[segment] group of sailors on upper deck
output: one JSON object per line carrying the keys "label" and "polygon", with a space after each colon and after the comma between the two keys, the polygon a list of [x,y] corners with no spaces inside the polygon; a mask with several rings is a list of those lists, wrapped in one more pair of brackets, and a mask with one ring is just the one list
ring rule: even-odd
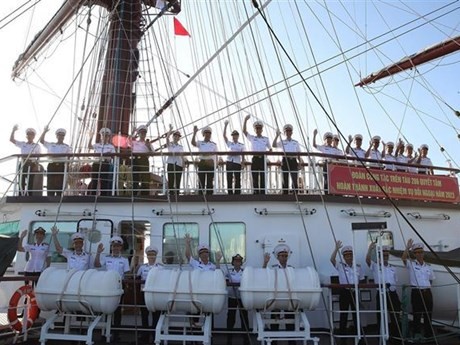
{"label": "group of sailors on upper deck", "polygon": [[[299,191],[299,179],[298,172],[304,166],[299,142],[292,138],[293,126],[287,123],[283,128],[285,138],[281,139],[281,131],[277,130],[273,141],[262,135],[264,126],[261,120],[253,122],[254,134],[250,134],[247,129],[248,115],[244,120],[242,132],[251,145],[249,151],[239,140],[239,133],[236,129],[231,132],[231,141],[227,135],[228,121],[224,121],[223,138],[229,152],[225,162],[228,194],[241,194],[241,172],[246,162],[244,152],[251,151],[252,194],[265,194],[266,189],[267,153],[272,151],[272,147],[280,149],[284,154],[281,159],[282,185],[282,193],[289,194],[289,179],[294,191]],[[389,170],[423,174],[433,174],[432,163],[428,155],[428,145],[422,144],[415,154],[413,144],[406,144],[400,139],[396,145],[392,142],[383,142],[379,136],[373,136],[367,150],[362,148],[363,138],[362,134],[350,135],[344,153],[339,147],[340,137],[329,132],[324,133],[322,145],[317,143],[318,129],[313,132],[313,147],[318,151],[335,159],[346,157],[362,160],[371,160],[367,166]],[[92,145],[91,139],[87,146],[101,157],[93,163],[90,172],[91,180],[86,194],[95,195],[99,190],[100,195],[110,195],[113,183],[113,159],[103,154],[117,153],[117,149],[112,143],[112,132],[108,127],[99,130],[100,141]],[[131,153],[128,163],[132,166],[132,190],[139,195],[149,194],[151,176],[149,158],[149,153],[153,152],[152,142],[146,138],[147,127],[143,125],[136,129],[136,136],[129,141]],[[198,194],[213,194],[215,168],[217,163],[225,164],[216,158],[217,144],[211,140],[212,132],[211,126],[201,129],[203,140],[197,140],[198,127],[194,125],[191,145],[198,148],[200,154],[196,164],[198,175]],[[180,192],[183,171],[187,162],[183,147],[180,143],[181,132],[171,127],[166,136],[166,146],[168,153],[166,164],[168,191],[172,194]],[[47,166],[47,194],[59,196],[65,188],[64,177],[66,169],[66,157],[54,157]],[[21,167],[20,189],[24,195],[32,195],[29,191],[37,188],[34,184],[34,174],[40,171],[38,158],[23,159]],[[64,142],[66,131],[61,128],[56,131],[57,142],[53,143],[45,141],[45,135],[50,129],[47,126],[38,141],[47,148],[49,154],[72,154],[72,148]],[[41,152],[40,147],[34,140],[37,131],[31,128],[26,129],[27,141],[15,140],[15,133],[18,127],[14,126],[9,140],[21,149],[21,154],[37,154]],[[381,142],[384,148],[379,149]]]}

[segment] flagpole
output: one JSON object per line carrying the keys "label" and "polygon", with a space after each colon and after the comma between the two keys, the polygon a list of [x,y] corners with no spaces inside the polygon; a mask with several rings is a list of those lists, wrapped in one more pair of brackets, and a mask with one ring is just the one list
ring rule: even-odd
{"label": "flagpole", "polygon": [[262,10],[266,8],[270,4],[272,0],[267,0],[262,6],[260,11],[258,11],[248,18],[248,20],[220,47],[203,65],[186,81],[182,87],[177,90],[175,94],[170,97],[163,105],[145,125],[148,126],[164,112],[173,102],[197,77],[226,47],[256,18]]}

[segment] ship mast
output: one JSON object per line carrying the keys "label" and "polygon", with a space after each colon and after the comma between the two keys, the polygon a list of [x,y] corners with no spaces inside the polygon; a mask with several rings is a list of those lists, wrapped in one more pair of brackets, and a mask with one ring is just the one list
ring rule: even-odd
{"label": "ship mast", "polygon": [[[108,127],[115,133],[119,133],[123,135],[128,135],[131,115],[135,104],[134,85],[137,79],[138,73],[139,52],[138,45],[142,36],[141,26],[142,16],[142,5],[151,6],[157,6],[157,0],[98,0],[94,1],[82,0],[67,0],[61,7],[46,26],[34,39],[24,53],[20,55],[13,68],[12,75],[13,79],[19,76],[28,65],[51,40],[72,18],[83,5],[98,5],[107,9],[110,14],[109,35],[101,91],[97,124],[97,128]],[[177,14],[180,10],[180,1],[173,0],[161,1],[170,11]]]}

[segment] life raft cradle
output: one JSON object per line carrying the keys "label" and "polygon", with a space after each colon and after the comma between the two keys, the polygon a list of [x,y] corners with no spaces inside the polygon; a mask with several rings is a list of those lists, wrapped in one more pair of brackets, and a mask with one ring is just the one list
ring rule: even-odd
{"label": "life raft cradle", "polygon": [[[34,322],[38,317],[40,311],[37,305],[32,285],[24,285],[19,288],[15,291],[10,299],[9,304],[7,316],[11,327],[14,331],[21,333],[32,326]],[[23,318],[24,324],[18,319],[18,315],[17,310],[20,299],[25,296],[27,296],[26,311]]]}

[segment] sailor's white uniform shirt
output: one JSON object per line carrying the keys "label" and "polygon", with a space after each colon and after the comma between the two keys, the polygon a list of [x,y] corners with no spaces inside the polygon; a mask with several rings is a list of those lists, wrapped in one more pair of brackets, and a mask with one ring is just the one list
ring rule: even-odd
{"label": "sailor's white uniform shirt", "polygon": [[[136,275],[145,281],[147,278],[149,271],[154,268],[158,269],[162,269],[164,268],[162,264],[158,263],[154,263],[153,265],[146,263],[147,264],[143,264],[138,268],[137,273]],[[141,289],[145,287],[143,286],[146,284],[141,284]]]}
{"label": "sailor's white uniform shirt", "polygon": [[85,270],[89,269],[90,265],[90,255],[84,252],[78,254],[74,251],[69,250],[65,248],[64,248],[61,255],[67,258],[67,267],[68,269]]}
{"label": "sailor's white uniform shirt", "polygon": [[381,160],[382,158],[381,152],[375,149],[371,149],[370,152],[368,159]]}
{"label": "sailor's white uniform shirt", "polygon": [[148,143],[144,141],[133,140],[131,146],[132,144],[132,152],[135,153],[146,153],[150,152],[149,146],[150,148],[150,143]]}
{"label": "sailor's white uniform shirt", "polygon": [[212,263],[209,260],[207,264],[205,264],[200,261],[193,259],[195,258],[190,258],[189,265],[194,269],[198,269],[204,271],[214,271],[216,270],[216,266]]}
{"label": "sailor's white uniform shirt", "polygon": [[198,141],[197,140],[196,145],[198,148],[199,152],[201,152],[200,159],[203,160],[214,160],[216,155],[206,154],[207,153],[217,152],[217,146],[214,142],[210,141]]}
{"label": "sailor's white uniform shirt", "polygon": [[[431,159],[427,157],[422,157],[424,158],[421,158],[419,165],[431,166],[433,165]],[[418,168],[418,172],[421,173],[427,173],[429,168],[424,168],[424,167],[422,168]]]}
{"label": "sailor's white uniform shirt", "polygon": [[[397,161],[395,157],[392,155],[388,154],[387,153],[383,159],[386,162],[395,162]],[[394,171],[395,169],[395,165],[393,164],[386,164],[385,162],[384,167],[385,170],[390,170]]]}
{"label": "sailor's white uniform shirt", "polygon": [[[231,268],[228,272],[226,276],[226,279],[227,277],[229,283],[240,283],[241,279],[244,269],[242,268],[238,271],[237,271],[233,268]],[[228,289],[228,297],[233,298],[237,298],[237,294],[236,293],[237,287],[233,286],[229,286]]]}
{"label": "sailor's white uniform shirt", "polygon": [[[398,166],[398,165],[396,166],[397,170],[400,170],[412,173],[417,173],[417,171],[418,171],[416,167],[402,166]],[[400,163],[409,164],[410,158],[404,155],[398,155],[396,158],[396,162]]]}
{"label": "sailor's white uniform shirt", "polygon": [[[167,164],[169,164],[176,165],[182,167],[183,165],[183,156],[181,156],[169,155],[167,159]],[[184,152],[183,147],[182,145],[173,143],[174,142],[170,142],[167,148],[170,153],[180,153]]]}
{"label": "sailor's white uniform shirt", "polygon": [[271,149],[271,145],[269,141],[268,137],[262,136],[256,136],[249,134],[245,135],[249,141],[250,141],[252,149],[252,151],[257,152],[264,152]]}
{"label": "sailor's white uniform shirt", "polygon": [[115,147],[111,144],[110,143],[106,144],[98,143],[93,144],[94,153],[116,153],[116,151]]}
{"label": "sailor's white uniform shirt", "polygon": [[320,152],[324,154],[333,155],[337,154],[336,153],[336,149],[334,147],[326,145],[317,145],[316,149]]}
{"label": "sailor's white uniform shirt", "polygon": [[[45,141],[43,144],[49,154],[68,154],[72,153],[72,150],[70,146],[64,143],[60,144],[47,142]],[[59,162],[66,161],[66,157],[57,157],[52,159],[55,162]]]}
{"label": "sailor's white uniform shirt", "polygon": [[300,151],[300,146],[297,140],[291,139],[292,140],[285,139],[284,140],[280,140],[276,143],[278,148],[282,149],[282,152],[289,153],[299,153]]}
{"label": "sailor's white uniform shirt", "polygon": [[28,142],[20,141],[15,141],[15,146],[16,146],[21,149],[21,154],[39,154],[41,153],[41,149],[39,145],[35,143],[33,143],[29,144]]}
{"label": "sailor's white uniform shirt", "polygon": [[382,280],[383,285],[389,284],[389,290],[392,291],[396,291],[397,276],[396,273],[395,267],[389,264],[387,266],[383,265],[383,269],[379,276],[379,266],[376,262],[372,261],[370,267],[373,273],[374,279],[375,284],[380,284]]}
{"label": "sailor's white uniform shirt", "polygon": [[52,255],[49,251],[49,244],[43,242],[40,244],[27,244],[23,246],[25,252],[28,252],[30,256],[26,264],[25,269],[26,272],[42,272],[46,268],[45,266],[47,257]]}
{"label": "sailor's white uniform shirt", "polygon": [[339,262],[338,260],[335,267],[338,273],[339,279],[339,283],[342,284],[352,284],[359,283],[359,281],[364,279],[364,273],[362,268],[360,264],[356,264],[356,273],[353,267],[353,266],[354,265],[350,266],[344,262]]}
{"label": "sailor's white uniform shirt", "polygon": [[362,159],[365,159],[366,150],[365,150],[361,148],[355,148],[351,149],[351,147],[348,156],[354,157]]}
{"label": "sailor's white uniform shirt", "polygon": [[409,271],[410,285],[413,287],[423,289],[431,287],[431,281],[435,279],[433,270],[430,265],[425,263],[421,264],[417,261],[409,261],[409,259],[406,263],[406,267]]}
{"label": "sailor's white uniform shirt", "polygon": [[108,255],[102,258],[101,259],[101,266],[105,266],[105,269],[108,271],[112,270],[118,272],[121,278],[123,278],[125,273],[130,271],[129,262],[127,258],[119,256],[115,257],[115,256]]}
{"label": "sailor's white uniform shirt", "polygon": [[[226,144],[228,148],[229,148],[231,152],[243,152],[245,149],[245,145],[239,142],[228,141],[227,139]],[[228,155],[227,157],[227,161],[230,162],[232,162],[237,164],[241,164],[242,158],[242,156],[240,155]]]}

